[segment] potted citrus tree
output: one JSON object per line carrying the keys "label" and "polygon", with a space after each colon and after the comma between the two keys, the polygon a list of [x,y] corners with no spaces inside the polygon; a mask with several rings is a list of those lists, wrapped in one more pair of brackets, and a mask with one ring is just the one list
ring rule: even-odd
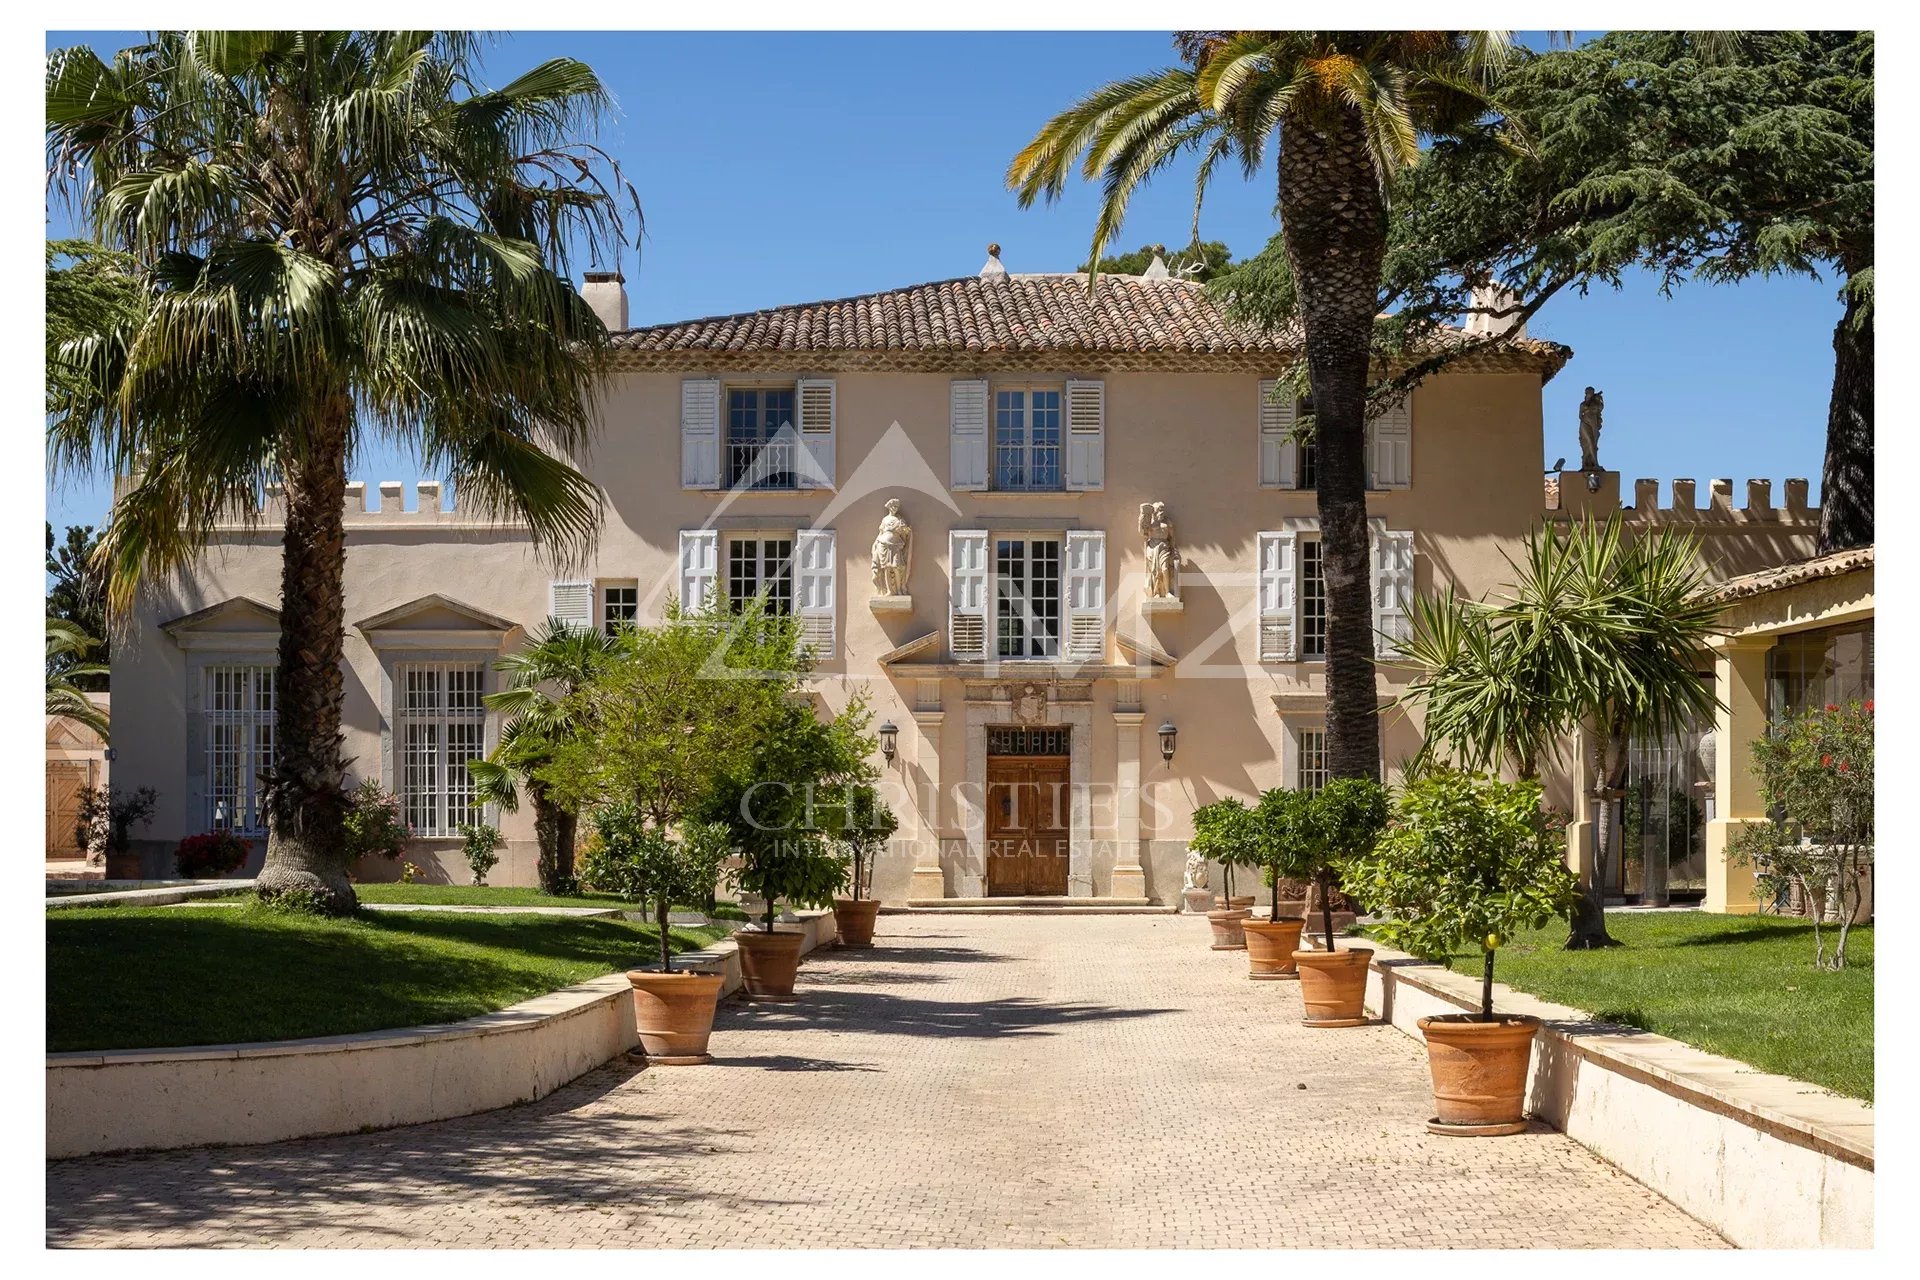
{"label": "potted citrus tree", "polygon": [[1233,896],[1232,869],[1237,865],[1252,865],[1259,846],[1254,812],[1240,799],[1229,797],[1195,809],[1192,819],[1194,832],[1189,848],[1223,866],[1223,892],[1220,906],[1208,913],[1213,950],[1244,949],[1247,945],[1242,924],[1251,916],[1251,896],[1239,901]]}
{"label": "potted citrus tree", "polygon": [[879,904],[871,895],[871,876],[874,858],[898,829],[898,819],[871,785],[863,783],[848,788],[844,804],[828,809],[828,834],[842,852],[848,867],[848,896],[835,898],[834,903],[838,945],[846,947],[871,947]]}
{"label": "potted citrus tree", "polygon": [[1281,892],[1285,881],[1303,875],[1308,867],[1312,832],[1309,809],[1312,799],[1307,793],[1278,787],[1265,792],[1251,814],[1255,844],[1254,861],[1263,868],[1263,876],[1270,889],[1270,912],[1265,920],[1249,918],[1243,922],[1251,980],[1291,980],[1299,977],[1292,953],[1298,951],[1305,915],[1282,914]]}
{"label": "potted citrus tree", "polygon": [[1527,1070],[1539,1020],[1529,1015],[1495,1015],[1492,990],[1496,952],[1507,938],[1564,916],[1577,894],[1577,881],[1564,864],[1564,846],[1549,833],[1537,781],[1504,782],[1453,771],[1436,771],[1408,785],[1397,799],[1391,824],[1372,850],[1350,866],[1350,881],[1382,918],[1371,930],[1383,940],[1424,958],[1444,960],[1463,945],[1480,950],[1482,976],[1480,1006],[1475,1013],[1422,1017],[1418,1023],[1427,1044],[1436,1103],[1431,1131],[1466,1137],[1523,1132]]}
{"label": "potted citrus tree", "polygon": [[651,1065],[691,1065],[709,1062],[708,1044],[723,978],[722,974],[673,970],[670,917],[673,904],[704,897],[712,887],[721,861],[728,853],[726,828],[717,824],[687,823],[677,832],[655,824],[631,801],[620,801],[594,812],[593,819],[597,838],[582,868],[583,878],[594,889],[648,904],[654,915],[659,947],[660,970],[633,970],[626,973],[635,993],[636,1024],[643,1052]]}
{"label": "potted citrus tree", "polygon": [[1387,790],[1371,778],[1338,778],[1310,796],[1302,811],[1302,868],[1314,886],[1321,910],[1319,923],[1324,950],[1297,950],[1292,954],[1300,976],[1305,1025],[1317,1027],[1347,1027],[1365,1024],[1364,1003],[1366,977],[1372,954],[1371,948],[1336,949],[1332,902],[1348,863],[1371,850],[1387,818]]}

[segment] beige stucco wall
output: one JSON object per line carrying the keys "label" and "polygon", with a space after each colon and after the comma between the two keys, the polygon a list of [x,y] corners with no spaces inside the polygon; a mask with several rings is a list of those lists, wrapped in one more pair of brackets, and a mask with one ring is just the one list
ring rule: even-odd
{"label": "beige stucco wall", "polygon": [[[879,862],[874,885],[882,899],[906,899],[919,843],[941,840],[946,893],[977,885],[979,852],[966,844],[967,692],[959,673],[939,674],[941,723],[924,728],[918,676],[892,675],[876,661],[886,651],[946,626],[948,529],[1105,529],[1112,626],[1150,641],[1177,662],[1139,682],[1136,725],[1115,726],[1115,698],[1129,693],[1115,677],[1094,681],[1087,706],[1089,779],[1097,790],[1116,781],[1121,731],[1137,735],[1141,786],[1137,844],[1117,845],[1123,822],[1112,803],[1096,803],[1089,831],[1091,892],[1110,893],[1115,864],[1145,863],[1148,896],[1174,901],[1191,808],[1227,795],[1249,796],[1293,778],[1292,728],[1317,722],[1323,663],[1257,663],[1256,534],[1314,514],[1314,494],[1258,488],[1255,374],[1088,371],[1063,363],[1059,379],[1100,374],[1106,379],[1105,489],[1052,495],[949,492],[949,373],[837,372],[837,492],[728,494],[680,487],[680,382],[707,370],[622,373],[604,404],[604,429],[583,464],[607,494],[607,526],[584,571],[544,565],[523,532],[475,528],[461,510],[350,517],[346,613],[350,624],[435,592],[528,629],[544,618],[554,578],[639,583],[642,621],[656,621],[677,589],[679,531],[714,526],[728,532],[824,527],[837,530],[839,649],[817,672],[821,706],[833,713],[864,688],[876,715],[900,726],[900,755],[888,773],[903,820],[900,846]],[[1416,587],[1488,594],[1506,578],[1505,556],[1542,517],[1540,384],[1536,373],[1449,373],[1415,393],[1412,487],[1370,496],[1371,514],[1391,529],[1415,531]],[[189,726],[189,653],[156,625],[239,595],[276,604],[280,564],[277,532],[225,534],[187,584],[140,605],[131,634],[114,649],[119,776],[159,787],[162,800],[148,846],[156,860],[200,820],[188,814],[183,763],[203,749]],[[392,778],[381,736],[387,706],[381,678],[391,659],[349,626],[346,748],[355,775]],[[1183,613],[1143,624],[1139,609],[1144,558],[1137,507],[1150,499],[1168,503],[1182,557]],[[898,497],[915,532],[910,613],[872,613],[869,546],[886,498]],[[501,815],[508,841],[495,883],[533,882],[531,816]],[[1397,713],[1387,718],[1382,755],[1390,771],[1419,747],[1418,726]],[[466,879],[455,841],[437,841],[412,855],[435,878]],[[1163,766],[1155,729],[1169,719],[1180,728],[1177,758]],[[1383,697],[1400,689],[1404,674],[1382,671]],[[459,619],[431,616],[413,625],[451,629]],[[801,367],[761,382],[835,372]],[[943,803],[927,800],[936,761]],[[1106,662],[1128,660],[1110,637]],[[944,644],[916,661],[944,661]],[[1291,697],[1284,720],[1274,696]]]}

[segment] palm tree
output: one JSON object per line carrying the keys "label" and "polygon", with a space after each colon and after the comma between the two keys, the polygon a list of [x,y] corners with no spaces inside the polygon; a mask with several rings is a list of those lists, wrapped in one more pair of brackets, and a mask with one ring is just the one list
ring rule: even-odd
{"label": "palm tree", "polygon": [[1714,628],[1719,608],[1703,599],[1706,573],[1692,538],[1665,530],[1626,541],[1618,514],[1600,526],[1589,520],[1563,531],[1553,523],[1531,534],[1503,601],[1425,600],[1415,608],[1408,659],[1425,670],[1410,686],[1406,699],[1425,707],[1428,743],[1440,743],[1463,764],[1477,769],[1504,762],[1522,777],[1533,777],[1556,743],[1571,733],[1583,735],[1594,820],[1593,856],[1579,896],[1567,945],[1571,950],[1612,945],[1602,908],[1617,805],[1625,797],[1628,748],[1635,736],[1658,738],[1692,729],[1716,711],[1718,700],[1697,671],[1700,653]]}
{"label": "palm tree", "polygon": [[97,241],[128,251],[145,274],[139,314],[65,342],[59,356],[79,383],[56,398],[49,424],[52,465],[126,475],[101,551],[116,602],[193,560],[216,522],[258,519],[258,496],[269,481],[286,488],[275,768],[266,785],[269,849],[257,886],[264,896],[302,890],[328,911],[354,907],[342,846],[343,508],[348,464],[369,437],[413,446],[477,512],[521,518],[556,559],[574,559],[596,536],[601,513],[596,489],[564,459],[589,436],[607,365],[605,330],[566,279],[570,249],[598,252],[623,238],[619,176],[601,152],[572,139],[608,105],[595,73],[576,60],[552,59],[497,89],[479,88],[476,38],[462,32],[161,32],[105,62],[84,46],[50,54],[46,85],[48,182],[90,218]]}
{"label": "palm tree", "polygon": [[573,695],[588,685],[618,650],[618,638],[596,630],[569,625],[554,617],[525,647],[494,662],[495,669],[505,674],[505,688],[484,698],[486,705],[508,716],[495,749],[485,760],[469,761],[479,801],[495,803],[508,812],[517,812],[520,786],[525,787],[534,809],[540,885],[548,893],[569,894],[575,886],[574,853],[579,811],[559,798],[541,769],[552,762],[556,749],[578,730],[578,707]]}
{"label": "palm tree", "polygon": [[109,733],[109,714],[92,702],[75,681],[77,677],[105,676],[109,670],[108,665],[81,660],[99,643],[74,624],[52,616],[45,619],[46,635],[46,688],[45,715],[64,716],[86,725],[105,738]]}
{"label": "palm tree", "polygon": [[1506,32],[1206,32],[1177,32],[1174,42],[1184,64],[1104,86],[1050,121],[1014,159],[1006,177],[1023,206],[1059,196],[1077,163],[1085,177],[1103,182],[1091,263],[1119,229],[1133,190],[1180,154],[1200,153],[1195,210],[1218,163],[1237,158],[1248,177],[1261,170],[1270,140],[1277,141],[1278,216],[1305,342],[1319,461],[1317,501],[1327,585],[1327,733],[1332,775],[1378,778],[1379,754],[1364,454],[1373,336],[1387,235],[1387,201],[1395,176],[1418,161],[1420,137],[1453,135],[1486,115],[1483,91],[1509,48]]}

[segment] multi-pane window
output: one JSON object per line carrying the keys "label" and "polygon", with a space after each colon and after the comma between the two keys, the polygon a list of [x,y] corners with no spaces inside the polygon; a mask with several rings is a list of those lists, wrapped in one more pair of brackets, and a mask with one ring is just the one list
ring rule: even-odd
{"label": "multi-pane window", "polygon": [[[1315,430],[1300,439],[1297,445],[1297,488],[1308,490],[1317,489],[1317,425]],[[1300,398],[1296,404],[1296,420],[1314,414],[1313,398],[1309,395]]]}
{"label": "multi-pane window", "polygon": [[1327,601],[1322,542],[1318,538],[1302,537],[1299,542],[1300,573],[1299,582],[1300,623],[1301,629],[1299,651],[1302,659],[1325,659],[1327,642]]}
{"label": "multi-pane window", "polygon": [[794,489],[798,483],[795,428],[795,388],[789,387],[737,387],[728,389],[726,456],[728,487],[766,489]]}
{"label": "multi-pane window", "polygon": [[1062,489],[1061,450],[1062,436],[1061,391],[1055,388],[997,389],[994,398],[994,489],[1021,491],[1056,490]]}
{"label": "multi-pane window", "polygon": [[210,830],[227,830],[244,835],[263,835],[267,831],[259,777],[274,764],[275,730],[273,688],[275,668],[269,664],[224,664],[205,668],[203,694],[207,780],[205,822]]}
{"label": "multi-pane window", "polygon": [[461,825],[483,822],[483,806],[477,801],[468,761],[485,756],[484,663],[405,663],[395,673],[395,735],[399,748],[398,791],[405,820],[416,836],[457,836]]}
{"label": "multi-pane window", "polygon": [[1061,619],[1061,542],[1057,539],[1023,538],[996,538],[994,571],[997,653],[1000,658],[1056,658],[1059,654]]}
{"label": "multi-pane window", "polygon": [[609,586],[603,589],[603,629],[609,636],[617,633],[621,628],[637,625],[638,607],[638,586]]}
{"label": "multi-pane window", "polygon": [[1829,704],[1842,705],[1855,700],[1865,702],[1874,698],[1873,627],[1871,623],[1803,631],[1781,637],[1766,654],[1768,716],[1776,718]]}
{"label": "multi-pane window", "polygon": [[735,537],[728,541],[727,590],[729,602],[736,611],[742,609],[764,592],[770,612],[782,615],[791,614],[793,610],[792,538],[752,537]]}
{"label": "multi-pane window", "polygon": [[1327,785],[1329,779],[1325,729],[1303,729],[1298,731],[1298,766],[1297,789],[1308,794],[1316,793]]}

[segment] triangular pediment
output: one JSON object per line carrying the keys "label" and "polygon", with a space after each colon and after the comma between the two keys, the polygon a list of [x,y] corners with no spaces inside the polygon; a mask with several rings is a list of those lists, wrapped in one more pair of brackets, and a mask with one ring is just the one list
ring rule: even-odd
{"label": "triangular pediment", "polygon": [[240,632],[245,633],[278,632],[280,624],[279,610],[254,598],[241,596],[228,599],[161,624],[161,629],[171,635],[178,635],[183,632]]}
{"label": "triangular pediment", "polygon": [[514,622],[455,599],[436,593],[420,597],[357,622],[354,627],[362,632],[385,631],[409,631],[483,630],[504,633],[517,626]]}

